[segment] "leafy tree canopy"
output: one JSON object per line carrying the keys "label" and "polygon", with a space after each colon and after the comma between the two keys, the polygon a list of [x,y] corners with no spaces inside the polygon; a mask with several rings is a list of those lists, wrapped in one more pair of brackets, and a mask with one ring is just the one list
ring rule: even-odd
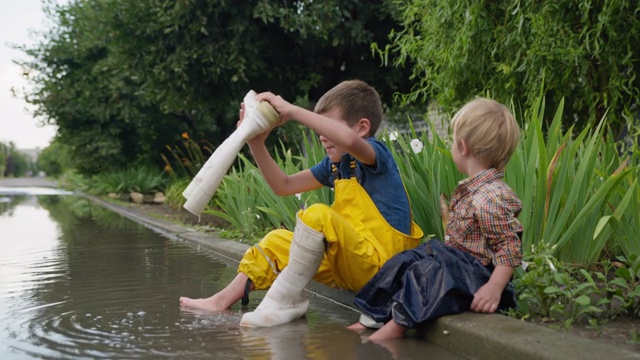
{"label": "leafy tree canopy", "polygon": [[637,106],[640,93],[637,77],[640,71],[640,5],[638,1],[622,0],[604,1],[578,0],[537,1],[533,0],[503,1],[461,1],[411,0],[397,1],[404,29],[390,32],[393,44],[387,47],[380,47],[383,58],[402,66],[408,61],[413,61],[412,77],[417,83],[411,91],[404,94],[404,100],[409,102],[433,96],[446,110],[451,111],[473,96],[488,93],[495,98],[507,103],[513,100],[523,106],[530,106],[541,93],[546,93],[547,109],[555,109],[563,97],[567,100],[565,106],[567,117],[564,123],[583,126],[606,115],[610,123],[618,128],[637,116]]}
{"label": "leafy tree canopy", "polygon": [[309,0],[294,1],[156,0],[76,0],[64,5],[48,4],[47,10],[56,25],[37,46],[24,49],[33,59],[23,63],[35,88],[25,99],[35,105],[43,121],[58,125],[58,139],[67,146],[74,166],[82,172],[90,174],[139,162],[160,161],[160,152],[176,143],[185,131],[194,139],[205,139],[215,145],[234,131],[240,101],[248,90],[273,91],[290,100],[313,101],[341,80],[359,78],[373,84],[389,103],[395,90],[407,90],[405,69],[382,66],[370,49],[371,43],[388,44],[388,34],[398,22],[393,19],[390,0],[362,2],[330,0],[321,2]]}

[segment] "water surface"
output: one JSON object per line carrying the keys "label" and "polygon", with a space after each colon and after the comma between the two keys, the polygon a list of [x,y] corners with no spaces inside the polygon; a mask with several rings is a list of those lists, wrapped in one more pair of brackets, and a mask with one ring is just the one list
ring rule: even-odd
{"label": "water surface", "polygon": [[[245,329],[237,326],[244,310],[237,304],[225,312],[214,313],[181,309],[178,304],[179,295],[196,297],[207,296],[225,286],[237,273],[234,265],[182,242],[170,239],[128,219],[74,195],[62,195],[55,192],[35,191],[38,196],[29,195],[28,191],[13,192],[0,188],[0,355],[1,359],[81,359],[151,358],[292,359],[401,359],[421,358],[456,359],[460,358],[441,348],[413,339],[404,339],[381,346],[363,341],[361,336],[344,328],[358,318],[352,310],[325,299],[314,297],[307,316],[290,324],[266,329]],[[254,292],[249,310],[255,308],[264,292]]]}

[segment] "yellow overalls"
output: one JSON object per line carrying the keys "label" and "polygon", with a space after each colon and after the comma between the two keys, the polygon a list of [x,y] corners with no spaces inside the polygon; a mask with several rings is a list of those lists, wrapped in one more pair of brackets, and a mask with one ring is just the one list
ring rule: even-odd
{"label": "yellow overalls", "polygon": [[[364,189],[358,182],[354,175],[349,179],[339,179],[334,182],[336,199],[330,207],[323,204],[315,204],[297,213],[304,224],[324,234],[327,244],[323,260],[313,279],[330,286],[357,292],[380,268],[387,260],[397,253],[417,246],[423,236],[423,231],[412,220],[411,225],[411,234],[404,234],[388,224]],[[238,271],[246,274],[258,290],[269,288],[279,272],[287,266],[293,232],[281,228],[270,232],[256,245],[247,250],[240,263]]]}

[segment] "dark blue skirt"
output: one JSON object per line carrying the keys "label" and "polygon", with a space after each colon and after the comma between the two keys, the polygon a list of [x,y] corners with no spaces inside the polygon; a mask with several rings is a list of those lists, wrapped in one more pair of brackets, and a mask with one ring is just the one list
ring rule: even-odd
{"label": "dark blue skirt", "polygon": [[[442,316],[461,313],[469,310],[475,292],[489,280],[492,271],[473,256],[455,248],[448,246],[435,238],[415,248],[399,253],[386,262],[375,276],[355,295],[354,303],[362,312],[378,322],[386,323],[392,319],[397,323],[406,327],[414,328],[424,323]],[[502,294],[498,310],[505,310],[516,306],[515,289],[510,281]]]}

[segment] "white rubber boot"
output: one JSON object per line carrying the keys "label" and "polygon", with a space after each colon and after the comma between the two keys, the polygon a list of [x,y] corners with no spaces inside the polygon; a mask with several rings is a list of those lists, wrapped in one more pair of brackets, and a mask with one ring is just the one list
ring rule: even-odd
{"label": "white rubber boot", "polygon": [[267,101],[256,102],[256,91],[250,90],[244,98],[245,115],[241,124],[231,135],[220,144],[198,172],[183,192],[186,201],[183,207],[194,215],[199,216],[211,199],[240,151],[247,141],[257,135],[270,129],[279,121],[279,114]]}
{"label": "white rubber boot", "polygon": [[239,325],[251,327],[268,327],[287,323],[302,316],[306,313],[309,302],[307,296],[303,293],[305,288],[311,280],[317,271],[323,258],[325,246],[323,233],[308,227],[298,217],[290,249],[288,266],[280,273],[255,311],[245,313]]}

